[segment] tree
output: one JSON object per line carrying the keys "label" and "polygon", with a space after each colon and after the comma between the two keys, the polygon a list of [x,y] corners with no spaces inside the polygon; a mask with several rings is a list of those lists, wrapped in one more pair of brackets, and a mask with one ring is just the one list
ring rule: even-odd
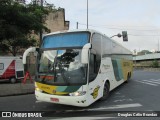
{"label": "tree", "polygon": [[157,60],[153,60],[155,61],[152,61],[152,65],[150,65],[154,68],[158,68],[159,66],[159,64]]}
{"label": "tree", "polygon": [[42,30],[49,32],[49,29],[43,25],[44,21],[43,16],[47,15],[49,11],[40,6],[30,4],[26,6],[24,6],[12,1],[13,0],[1,0],[0,3],[0,49],[3,51],[7,51],[11,52],[15,57],[17,53],[18,52],[23,48],[27,48],[30,46],[35,46],[36,44],[36,40],[32,37],[31,36],[32,31],[35,30],[33,31],[37,34]]}
{"label": "tree", "polygon": [[151,54],[152,53],[148,50],[143,50],[137,53],[139,55]]}

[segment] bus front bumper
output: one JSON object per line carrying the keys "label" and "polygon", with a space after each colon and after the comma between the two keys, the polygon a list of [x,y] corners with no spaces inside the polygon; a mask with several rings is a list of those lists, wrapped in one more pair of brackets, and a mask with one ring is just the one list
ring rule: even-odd
{"label": "bus front bumper", "polygon": [[87,97],[86,95],[80,96],[64,96],[54,95],[43,93],[39,91],[35,90],[35,95],[37,100],[40,101],[48,102],[58,104],[70,105],[74,106],[85,107],[90,105],[87,103]]}

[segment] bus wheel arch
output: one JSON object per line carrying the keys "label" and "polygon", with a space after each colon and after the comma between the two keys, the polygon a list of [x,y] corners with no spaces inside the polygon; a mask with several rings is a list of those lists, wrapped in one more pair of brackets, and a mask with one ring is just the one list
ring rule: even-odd
{"label": "bus wheel arch", "polygon": [[102,94],[101,100],[106,100],[108,97],[109,96],[110,84],[109,80],[106,80],[104,85],[103,88],[103,92],[102,90],[103,96]]}

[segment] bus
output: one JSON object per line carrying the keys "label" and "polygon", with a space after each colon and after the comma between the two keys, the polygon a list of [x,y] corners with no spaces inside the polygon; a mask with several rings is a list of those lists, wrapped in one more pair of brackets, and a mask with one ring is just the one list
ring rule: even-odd
{"label": "bus", "polygon": [[128,81],[132,76],[132,53],[121,45],[115,41],[103,34],[94,30],[73,30],[57,32],[48,34],[43,37],[42,43],[40,48],[31,47],[26,50],[23,55],[23,64],[26,64],[26,57],[29,52],[35,52],[37,53],[35,85],[35,95],[37,100],[47,102],[58,104],[70,105],[74,106],[85,107],[90,105],[99,99],[104,100],[108,98],[109,92],[115,88],[123,83]]}

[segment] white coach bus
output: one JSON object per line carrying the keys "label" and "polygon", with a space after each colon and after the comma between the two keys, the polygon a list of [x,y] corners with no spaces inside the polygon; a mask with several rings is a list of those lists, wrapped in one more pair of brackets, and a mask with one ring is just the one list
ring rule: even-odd
{"label": "white coach bus", "polygon": [[23,63],[26,64],[26,57],[29,52],[37,52],[37,63],[35,83],[35,95],[37,100],[59,104],[78,106],[84,107],[90,105],[99,99],[105,100],[108,96],[110,91],[131,78],[132,74],[132,53],[128,50],[110,38],[96,31],[92,30],[76,30],[74,31],[70,31],[51,33],[44,36],[42,42],[41,47],[37,49],[33,47],[26,50],[23,56]]}

